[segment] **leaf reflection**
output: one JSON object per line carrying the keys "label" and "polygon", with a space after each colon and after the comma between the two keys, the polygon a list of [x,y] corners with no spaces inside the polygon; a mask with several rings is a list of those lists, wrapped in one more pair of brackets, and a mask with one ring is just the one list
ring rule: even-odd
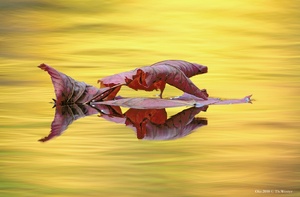
{"label": "leaf reflection", "polygon": [[83,117],[98,113],[98,111],[88,105],[80,105],[74,104],[72,105],[66,105],[60,106],[62,105],[57,105],[56,108],[54,119],[51,125],[51,130],[49,135],[39,140],[39,141],[44,142],[49,140],[53,138],[53,137],[60,136],[68,127],[70,125],[76,120]]}
{"label": "leaf reflection", "polygon": [[102,105],[100,104],[91,106],[87,104],[81,105],[74,104],[72,105],[56,106],[56,110],[54,119],[51,125],[51,130],[49,135],[38,141],[45,142],[55,137],[59,136],[77,119],[96,114],[101,114],[98,116],[112,122],[124,124],[128,127],[135,131],[138,139],[149,140],[169,140],[181,138],[191,133],[200,127],[207,125],[207,119],[195,117],[199,112],[207,110],[208,106],[204,106],[199,108],[192,107],[184,110],[169,118],[165,109],[136,109],[130,108],[124,113],[122,113],[121,108],[117,106]]}
{"label": "leaf reflection", "polygon": [[[147,117],[148,114],[146,112],[144,118],[140,117],[141,121],[138,120],[137,122],[133,121],[126,115],[126,126],[130,127],[137,132],[137,139],[152,140],[170,140],[174,139],[181,138],[193,132],[196,128],[207,125],[207,120],[203,118],[194,118],[200,111],[206,111],[207,106],[203,106],[205,107],[197,108],[193,107],[182,111],[173,116],[166,120],[157,118],[160,122],[156,122],[156,119],[153,120],[151,116]],[[160,109],[159,113],[165,113],[165,109]],[[129,109],[125,114],[128,114]],[[146,111],[148,110],[143,110]]]}

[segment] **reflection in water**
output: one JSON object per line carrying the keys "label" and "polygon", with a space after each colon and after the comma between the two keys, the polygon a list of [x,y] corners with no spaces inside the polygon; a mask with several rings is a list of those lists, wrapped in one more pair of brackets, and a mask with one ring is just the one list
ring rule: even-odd
{"label": "reflection in water", "polygon": [[195,117],[199,112],[207,110],[208,106],[204,106],[199,108],[193,107],[186,109],[167,119],[167,113],[165,109],[135,109],[131,108],[123,114],[120,107],[105,105],[95,105],[91,106],[86,104],[82,105],[73,104],[73,105],[56,106],[56,110],[54,119],[51,125],[51,131],[49,135],[39,140],[39,141],[44,142],[62,134],[74,120],[99,113],[101,114],[98,116],[112,122],[124,124],[135,131],[138,139],[149,140],[169,140],[181,138],[191,133],[198,128],[207,125],[207,119]]}
{"label": "reflection in water", "polygon": [[44,142],[49,140],[56,136],[58,136],[62,134],[67,128],[70,124],[71,124],[76,120],[83,117],[97,113],[98,113],[98,111],[88,105],[79,105],[73,104],[75,105],[57,105],[55,114],[54,119],[51,125],[51,131],[49,135],[39,140],[40,141]]}
{"label": "reflection in water", "polygon": [[[0,184],[0,196],[37,196],[92,197],[99,196],[128,197],[150,197],[155,195],[167,197],[230,196],[258,197],[275,196],[299,197],[300,151],[299,119],[300,115],[300,35],[300,1],[219,0],[155,1],[113,1],[1,0],[0,5],[1,24],[0,29],[0,117]],[[132,136],[133,131],[125,126],[124,107],[120,114],[117,109],[103,106],[101,118],[108,118],[123,124],[116,124],[97,117],[98,111],[92,116],[76,122],[69,127],[70,139],[65,135],[53,142],[41,144],[34,141],[47,134],[54,114],[46,104],[53,93],[48,76],[37,69],[36,65],[45,62],[68,74],[89,84],[96,84],[97,79],[153,63],[165,59],[182,59],[207,65],[210,74],[192,78],[193,83],[207,89],[212,97],[237,98],[252,92],[257,102],[253,105],[239,105],[213,106],[205,116],[210,122],[210,126],[196,131],[186,138],[174,141],[163,141],[159,143],[141,143]],[[123,87],[120,94],[127,97],[153,97],[155,93],[133,91]],[[254,191],[265,190],[293,190],[292,194],[280,195],[260,194]],[[60,111],[71,114],[69,118],[61,119],[61,123],[74,120],[82,114],[67,107]],[[177,96],[182,93],[171,87],[166,87],[165,97]],[[168,116],[178,113],[176,108],[167,109]],[[57,123],[55,136],[65,129]],[[110,109],[116,116],[108,116]],[[82,136],[81,130],[85,130],[87,135]],[[102,127],[106,132],[96,132]],[[56,119],[63,118],[58,112]],[[165,125],[157,122],[152,124]],[[210,135],[200,135],[204,132]]]}

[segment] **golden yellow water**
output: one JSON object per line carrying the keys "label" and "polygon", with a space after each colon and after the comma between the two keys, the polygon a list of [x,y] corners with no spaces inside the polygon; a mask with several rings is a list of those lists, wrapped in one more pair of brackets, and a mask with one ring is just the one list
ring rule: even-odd
{"label": "golden yellow water", "polygon": [[[144,1],[100,1],[17,0],[0,2],[0,93],[0,196],[81,196],[171,196],[187,197],[210,196],[275,196],[269,190],[276,192],[283,190],[293,192],[279,196],[300,196],[300,145],[299,141],[300,115],[299,101],[300,97],[300,1],[221,0],[199,1]],[[199,129],[187,137],[172,141],[138,141],[132,130],[122,125],[109,122],[96,116],[92,116],[78,120],[61,136],[46,143],[38,143],[38,139],[48,134],[54,111],[49,103],[54,94],[49,75],[36,67],[41,63],[46,63],[74,78],[97,86],[96,81],[105,76],[147,65],[166,59],[180,59],[207,65],[209,69],[208,74],[191,78],[201,88],[206,88],[212,97],[239,98],[253,93],[254,104],[211,106],[207,111],[196,116],[208,118],[208,126]],[[125,88],[119,93],[125,96],[153,95],[158,93],[136,92]],[[164,96],[175,96],[182,93],[168,86]],[[169,114],[175,114],[183,108],[168,109]]]}

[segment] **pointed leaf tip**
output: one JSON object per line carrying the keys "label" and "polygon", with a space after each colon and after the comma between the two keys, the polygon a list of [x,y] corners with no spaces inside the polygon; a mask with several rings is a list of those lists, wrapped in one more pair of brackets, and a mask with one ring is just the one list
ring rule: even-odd
{"label": "pointed leaf tip", "polygon": [[94,99],[96,101],[98,101],[104,99],[109,96],[112,100],[114,98],[114,94],[112,97],[110,94],[112,91],[118,88],[118,86],[117,86],[110,88],[105,88],[99,89],[83,82],[78,81],[64,74],[45,64],[42,64],[38,67],[45,71],[47,71],[51,78],[54,89],[56,95],[55,104],[58,105],[81,104],[87,103]]}
{"label": "pointed leaf tip", "polygon": [[252,100],[251,99],[252,95],[252,94],[245,97],[244,96],[244,100],[248,103],[251,103],[252,105]]}
{"label": "pointed leaf tip", "polygon": [[45,71],[46,71],[48,66],[45,64],[43,63],[38,66],[38,67]]}

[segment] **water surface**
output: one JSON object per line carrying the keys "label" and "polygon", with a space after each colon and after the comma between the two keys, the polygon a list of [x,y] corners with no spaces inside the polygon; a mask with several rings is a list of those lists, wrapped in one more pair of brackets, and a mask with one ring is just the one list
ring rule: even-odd
{"label": "water surface", "polygon": [[[293,191],[288,196],[299,196],[299,161],[300,151],[299,123],[300,25],[300,4],[296,1],[180,1],[85,1],[81,3],[76,1],[55,1],[15,0],[0,3],[1,26],[0,31],[0,93],[0,144],[1,148],[0,179],[0,196],[181,196],[274,196],[268,191],[264,194],[254,193],[264,190],[278,190]],[[207,74],[191,78],[201,88],[206,88],[212,97],[239,98],[252,93],[255,100],[252,104],[217,106],[210,106],[208,110],[196,116],[208,119],[208,125],[181,139],[170,141],[148,141],[138,140],[134,132],[123,125],[107,121],[94,115],[78,120],[61,136],[46,143],[36,141],[48,134],[55,111],[50,103],[54,95],[49,75],[36,67],[42,63],[46,63],[76,79],[97,86],[97,80],[105,76],[147,65],[166,59],[180,59],[206,65],[209,69]],[[123,88],[120,94],[126,96],[154,96],[157,92],[137,92]],[[164,93],[166,97],[179,95],[183,92],[168,86]],[[167,109],[170,116],[186,108]]]}

